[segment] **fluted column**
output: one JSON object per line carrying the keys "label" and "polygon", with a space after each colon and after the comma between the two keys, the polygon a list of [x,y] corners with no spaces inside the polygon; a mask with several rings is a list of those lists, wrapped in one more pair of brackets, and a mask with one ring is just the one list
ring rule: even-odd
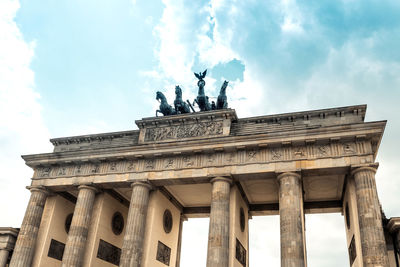
{"label": "fluted column", "polygon": [[277,178],[279,183],[279,203],[280,225],[281,249],[281,267],[305,267],[305,260],[303,240],[303,232],[302,207],[303,203],[302,199],[302,186],[301,177],[299,174],[290,172],[280,174]]}
{"label": "fluted column", "polygon": [[145,230],[145,225],[148,207],[149,199],[149,193],[152,187],[148,182],[139,181],[131,184],[132,190],[131,200],[129,208],[127,223],[125,234],[123,242],[120,264],[121,267],[140,267],[143,251],[143,245]]}
{"label": "fluted column", "polygon": [[88,230],[91,218],[95,196],[97,190],[95,187],[87,185],[82,185],[78,187],[79,191],[70,228],[62,260],[62,267],[78,267],[82,266],[84,253],[85,253]]}
{"label": "fluted column", "polygon": [[34,254],[38,232],[43,212],[44,207],[48,193],[49,192],[43,188],[45,187],[27,187],[31,192],[31,194],[27,209],[20,229],[10,264],[10,267],[30,267]]}
{"label": "fluted column", "polygon": [[360,167],[352,171],[355,183],[360,233],[362,252],[364,267],[373,266],[389,267],[389,263],[382,222],[381,211],[376,188],[375,178],[376,168],[372,167]]}
{"label": "fluted column", "polygon": [[0,267],[4,267],[6,266],[9,254],[9,251],[6,249],[0,249]]}
{"label": "fluted column", "polygon": [[222,177],[216,177],[211,180],[212,188],[210,218],[208,244],[207,259],[207,267],[228,267],[229,263],[229,212],[230,188],[232,180],[230,178]]}

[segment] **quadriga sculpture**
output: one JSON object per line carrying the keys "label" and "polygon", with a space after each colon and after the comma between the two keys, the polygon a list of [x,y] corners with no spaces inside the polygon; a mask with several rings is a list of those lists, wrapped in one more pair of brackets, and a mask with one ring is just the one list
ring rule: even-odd
{"label": "quadriga sculpture", "polygon": [[175,88],[175,92],[176,96],[174,103],[174,107],[168,104],[167,100],[165,96],[161,91],[157,91],[156,95],[156,99],[160,101],[160,105],[159,110],[156,111],[156,117],[160,112],[165,116],[173,115],[178,114],[190,113],[192,109],[193,113],[195,111],[193,107],[196,102],[201,112],[202,111],[206,111],[224,109],[228,108],[228,104],[227,99],[226,90],[229,82],[225,80],[220,90],[216,104],[213,100],[210,105],[209,97],[205,95],[205,83],[204,79],[207,73],[207,69],[204,72],[194,73],[195,77],[198,78],[198,94],[192,105],[187,99],[186,103],[182,98],[182,90],[178,84]]}
{"label": "quadriga sculpture", "polygon": [[170,105],[169,105],[165,96],[162,92],[158,91],[157,90],[156,96],[156,100],[161,101],[160,104],[159,110],[156,110],[156,115],[158,118],[158,113],[162,113],[165,116],[177,114],[174,108]]}

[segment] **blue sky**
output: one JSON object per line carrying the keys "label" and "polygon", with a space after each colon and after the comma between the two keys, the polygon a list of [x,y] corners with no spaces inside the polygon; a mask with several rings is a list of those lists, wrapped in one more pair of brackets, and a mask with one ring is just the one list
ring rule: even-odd
{"label": "blue sky", "polygon": [[[192,75],[207,68],[206,93],[215,96],[224,79],[231,80],[227,91],[230,108],[235,108],[240,117],[360,104],[368,104],[366,121],[389,120],[378,157],[380,168],[377,175],[378,190],[384,210],[389,217],[400,215],[397,199],[400,191],[398,156],[400,81],[400,4],[399,0],[275,1],[215,1],[157,1],[127,0],[99,1],[1,0],[0,5],[0,164],[3,173],[0,194],[0,209],[11,216],[0,218],[0,226],[20,226],[29,194],[23,187],[30,183],[31,173],[20,158],[21,154],[49,152],[51,148],[48,138],[102,132],[135,129],[134,121],[143,117],[153,116],[158,105],[154,93],[159,90],[164,92],[172,103],[175,85],[181,85],[185,99],[193,99],[196,94],[196,78]],[[340,266],[348,263],[344,239],[343,218],[337,214],[332,217],[309,217],[307,230],[309,266]],[[271,266],[279,266],[279,235],[266,229],[275,229],[277,217],[252,219],[254,232],[251,245],[251,267],[261,266],[263,253],[267,250]],[[207,221],[186,222],[192,233],[185,236],[201,240],[207,233]],[[330,224],[335,231],[327,236],[319,225]],[[321,252],[321,243],[337,244],[338,250],[325,249]],[[183,262],[192,255],[184,251]],[[271,240],[266,250],[265,240]],[[319,240],[321,235],[329,239]]]}

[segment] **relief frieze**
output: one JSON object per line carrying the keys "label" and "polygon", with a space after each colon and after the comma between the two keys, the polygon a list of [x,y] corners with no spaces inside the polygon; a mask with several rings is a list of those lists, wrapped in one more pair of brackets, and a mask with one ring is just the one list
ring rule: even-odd
{"label": "relief frieze", "polygon": [[152,128],[147,128],[145,135],[145,141],[158,141],[179,139],[195,137],[201,137],[221,135],[223,134],[223,121],[215,122],[201,122],[196,124],[182,125],[172,126],[168,127]]}
{"label": "relief frieze", "polygon": [[318,145],[317,148],[317,155],[319,156],[323,156],[321,157],[329,155],[330,151],[328,146],[326,145]]}
{"label": "relief frieze", "polygon": [[257,159],[258,151],[256,150],[251,150],[247,152],[247,161],[249,162],[253,162],[258,161]]}
{"label": "relief frieze", "polygon": [[77,163],[73,164],[69,163],[64,165],[39,166],[34,173],[34,178],[44,178],[99,175],[111,173],[116,174],[123,173],[160,171],[223,166],[247,164],[256,164],[263,163],[324,158],[341,156],[362,155],[369,153],[371,147],[364,143],[358,142],[348,142],[346,143],[335,143],[333,149],[330,145],[310,144],[302,146],[266,147],[261,148],[241,149],[234,151],[187,154],[165,156],[149,157],[138,159],[123,159],[110,161]]}
{"label": "relief frieze", "polygon": [[224,164],[231,165],[231,164],[235,164],[236,162],[236,153],[232,152],[228,153],[225,153],[224,156]]}
{"label": "relief frieze", "polygon": [[127,167],[127,171],[131,172],[136,170],[137,168],[137,163],[138,165],[137,161],[131,160],[129,162],[128,160]]}
{"label": "relief frieze", "polygon": [[343,148],[345,153],[348,154],[352,154],[356,153],[356,151],[355,144],[353,143],[345,143],[344,145],[343,143]]}
{"label": "relief frieze", "polygon": [[192,167],[194,166],[194,162],[191,156],[187,155],[188,156],[184,156],[182,160],[183,160],[183,166],[186,167]]}
{"label": "relief frieze", "polygon": [[82,165],[81,164],[77,164],[75,168],[74,173],[76,175],[80,175],[82,172]]}
{"label": "relief frieze", "polygon": [[282,151],[281,153],[280,149],[276,148],[274,148],[270,150],[271,158],[272,161],[278,161],[282,159]]}
{"label": "relief frieze", "polygon": [[306,148],[304,147],[297,147],[293,150],[294,152],[294,158],[305,158],[307,155]]}
{"label": "relief frieze", "polygon": [[174,168],[174,158],[167,158],[166,160],[165,158],[164,167],[166,169],[170,169]]}

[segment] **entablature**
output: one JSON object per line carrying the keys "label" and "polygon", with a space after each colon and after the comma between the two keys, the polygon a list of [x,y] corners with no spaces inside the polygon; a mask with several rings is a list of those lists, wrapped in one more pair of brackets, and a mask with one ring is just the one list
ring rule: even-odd
{"label": "entablature", "polygon": [[268,147],[270,150],[290,147],[294,150],[311,145],[328,145],[332,143],[340,143],[344,148],[349,143],[358,143],[362,142],[367,143],[370,148],[367,152],[375,156],[386,122],[371,122],[343,126],[334,126],[321,128],[317,128],[295,131],[232,137],[232,136],[194,140],[183,142],[167,142],[158,144],[145,144],[127,147],[118,148],[98,149],[94,151],[69,151],[23,156],[27,165],[33,168],[42,167],[48,167],[52,165],[63,165],[92,162],[117,161],[121,159],[138,159],[143,158],[147,159],[180,155],[211,154],[218,152],[224,152],[229,153],[242,150],[255,150]]}

